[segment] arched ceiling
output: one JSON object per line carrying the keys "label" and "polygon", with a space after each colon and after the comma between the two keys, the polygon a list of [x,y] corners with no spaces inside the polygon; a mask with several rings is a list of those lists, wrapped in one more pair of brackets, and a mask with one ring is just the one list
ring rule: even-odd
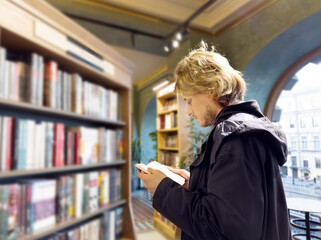
{"label": "arched ceiling", "polygon": [[[204,0],[96,0],[46,0],[67,15],[110,45],[114,46],[116,50],[136,65],[133,78],[134,84],[145,79],[167,64],[167,55],[163,49],[166,37],[175,30],[190,16],[208,1]],[[241,71],[261,49],[280,34],[290,27],[321,9],[321,0],[218,0],[190,22],[191,31],[187,38],[196,42],[200,39],[212,39],[215,44],[230,60],[233,66]]]}

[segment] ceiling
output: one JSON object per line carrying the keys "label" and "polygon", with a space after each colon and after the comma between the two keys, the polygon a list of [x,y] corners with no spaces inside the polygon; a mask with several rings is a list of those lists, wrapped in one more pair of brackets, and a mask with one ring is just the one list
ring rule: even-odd
{"label": "ceiling", "polygon": [[211,2],[207,9],[202,12],[191,21],[190,26],[197,29],[202,30],[215,35],[219,32],[236,24],[250,16],[254,13],[275,1],[273,0],[216,0],[211,1],[205,0],[159,0],[155,1],[147,0],[99,0],[99,2],[105,3],[138,13],[157,19],[178,24],[180,24],[184,22],[206,3]]}
{"label": "ceiling", "polygon": [[[133,76],[133,84],[135,85],[144,80],[167,64],[167,53],[164,52],[164,46],[169,40],[169,36],[171,35],[183,25],[188,25],[190,32],[186,37],[189,38],[196,35],[199,39],[204,38],[214,38],[223,32],[227,31],[275,1],[274,0],[202,0],[105,0],[46,0],[50,3],[108,44],[113,46],[119,53],[135,64]],[[207,3],[208,7],[198,14],[195,13]],[[191,20],[192,14],[196,14]]]}

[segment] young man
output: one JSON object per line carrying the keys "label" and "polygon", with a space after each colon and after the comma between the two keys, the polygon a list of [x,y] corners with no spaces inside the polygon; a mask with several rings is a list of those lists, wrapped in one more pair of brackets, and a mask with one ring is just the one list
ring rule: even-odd
{"label": "young man", "polygon": [[191,52],[182,60],[178,64],[175,71],[176,86],[175,91],[187,102],[187,113],[195,119],[202,127],[213,126],[213,129],[205,143],[201,146],[201,151],[190,167],[190,174],[185,170],[171,170],[185,178],[185,185],[181,186],[165,176],[162,172],[149,168],[150,174],[138,173],[138,177],[143,180],[146,188],[153,196],[153,207],[172,222],[182,229],[182,239],[191,239],[266,240],[286,240],[291,238],[286,201],[278,166],[282,166],[286,162],[287,152],[286,139],[284,134],[263,116],[256,101],[243,101],[246,85],[241,73],[232,68],[226,58],[213,50],[208,50],[206,45],[203,41],[200,48]]}

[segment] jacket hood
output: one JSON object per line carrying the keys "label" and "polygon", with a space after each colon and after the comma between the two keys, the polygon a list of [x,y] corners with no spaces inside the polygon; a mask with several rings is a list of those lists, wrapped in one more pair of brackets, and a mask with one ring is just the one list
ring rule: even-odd
{"label": "jacket hood", "polygon": [[268,144],[270,144],[277,157],[278,164],[281,166],[286,162],[287,156],[287,150],[286,137],[284,133],[277,127],[267,118],[263,115],[256,101],[252,100],[252,101],[241,102],[225,107],[221,111],[218,115],[214,124],[214,131],[221,131],[221,139],[215,139],[214,144],[221,144],[224,139],[233,136],[243,134],[260,134]]}

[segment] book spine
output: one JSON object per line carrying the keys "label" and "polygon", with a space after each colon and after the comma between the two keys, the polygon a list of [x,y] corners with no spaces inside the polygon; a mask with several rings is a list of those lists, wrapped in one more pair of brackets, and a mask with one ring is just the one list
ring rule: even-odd
{"label": "book spine", "polygon": [[45,64],[45,68],[44,91],[44,105],[52,108],[56,108],[56,89],[58,78],[58,66],[57,62],[53,61],[46,61]]}
{"label": "book spine", "polygon": [[9,118],[5,117],[2,117],[1,124],[1,137],[0,156],[1,162],[0,169],[1,171],[5,171],[6,169],[6,165],[7,147],[7,119]]}
{"label": "book spine", "polygon": [[4,91],[6,71],[6,60],[7,50],[5,48],[1,47],[0,48],[0,98],[4,98]]}
{"label": "book spine", "polygon": [[6,60],[5,63],[5,78],[3,82],[4,82],[3,89],[4,87],[4,94],[3,98],[5,99],[9,99],[9,95],[10,81],[10,61]]}
{"label": "book spine", "polygon": [[46,136],[45,151],[45,167],[49,168],[52,167],[53,163],[53,154],[54,130],[53,123],[48,122],[44,125],[46,125],[46,133],[45,138]]}
{"label": "book spine", "polygon": [[44,57],[40,55],[38,55],[38,80],[36,84],[38,88],[37,95],[37,105],[41,106],[43,105],[43,101],[44,85]]}
{"label": "book spine", "polygon": [[5,239],[7,238],[8,228],[9,207],[8,202],[9,204],[9,185],[0,185],[0,203],[1,207],[0,212],[0,239]]}
{"label": "book spine", "polygon": [[[15,120],[14,118],[14,128],[13,126],[14,132],[13,134],[14,136],[13,142],[14,141],[13,147],[14,145],[13,152],[14,152],[13,155],[12,169],[17,170],[15,169],[19,169],[18,162],[19,164],[19,156],[21,144],[21,140],[20,131],[21,126],[20,119],[16,118]],[[0,118],[0,123],[1,121],[1,116]]]}
{"label": "book spine", "polygon": [[19,63],[15,62],[14,65],[14,99],[15,101],[19,101],[19,95],[20,97],[19,89],[20,91],[19,86],[20,88],[19,82],[21,71],[21,65]]}
{"label": "book spine", "polygon": [[26,149],[27,154],[26,155],[26,168],[24,169],[33,169],[34,167],[35,159],[36,155],[34,151],[35,149],[35,145],[34,143],[35,137],[37,134],[37,129],[33,120],[27,120],[27,130],[28,128],[26,135],[27,136]]}
{"label": "book spine", "polygon": [[63,79],[62,74],[63,76],[62,71],[58,70],[58,74],[56,75],[58,75],[56,88],[56,103],[57,109],[62,110],[62,83]]}
{"label": "book spine", "polygon": [[25,184],[21,183],[19,186],[19,199],[18,212],[19,210],[18,219],[18,237],[19,237],[23,236],[25,232],[24,228],[25,222],[24,223],[25,211],[25,205],[26,199],[25,188]]}
{"label": "book spine", "polygon": [[32,184],[30,183],[26,183],[26,205],[25,212],[26,210],[25,219],[25,233],[31,233],[31,210],[32,198],[31,200],[32,194]]}
{"label": "book spine", "polygon": [[80,132],[76,132],[74,133],[75,137],[75,145],[74,154],[75,152],[74,159],[74,163],[77,165],[81,164],[81,159],[80,155],[81,147],[81,136]]}
{"label": "book spine", "polygon": [[7,129],[7,148],[6,165],[6,170],[11,170],[12,168],[12,159],[13,153],[12,149],[13,145],[13,125],[14,119],[12,117],[8,117],[7,122],[8,120]]}
{"label": "book spine", "polygon": [[19,200],[20,186],[17,184],[10,184],[9,189],[9,209],[8,228],[8,239],[16,239],[18,235],[18,231],[19,207]]}
{"label": "book spine", "polygon": [[28,77],[28,67],[26,63],[22,62],[18,62],[19,68],[20,68],[19,79],[19,101],[23,102],[27,101],[26,90],[27,86],[26,85]]}
{"label": "book spine", "polygon": [[75,175],[75,186],[74,190],[75,202],[75,216],[76,218],[80,217],[83,213],[83,209],[84,191],[84,174],[82,173],[78,173],[76,174]]}

